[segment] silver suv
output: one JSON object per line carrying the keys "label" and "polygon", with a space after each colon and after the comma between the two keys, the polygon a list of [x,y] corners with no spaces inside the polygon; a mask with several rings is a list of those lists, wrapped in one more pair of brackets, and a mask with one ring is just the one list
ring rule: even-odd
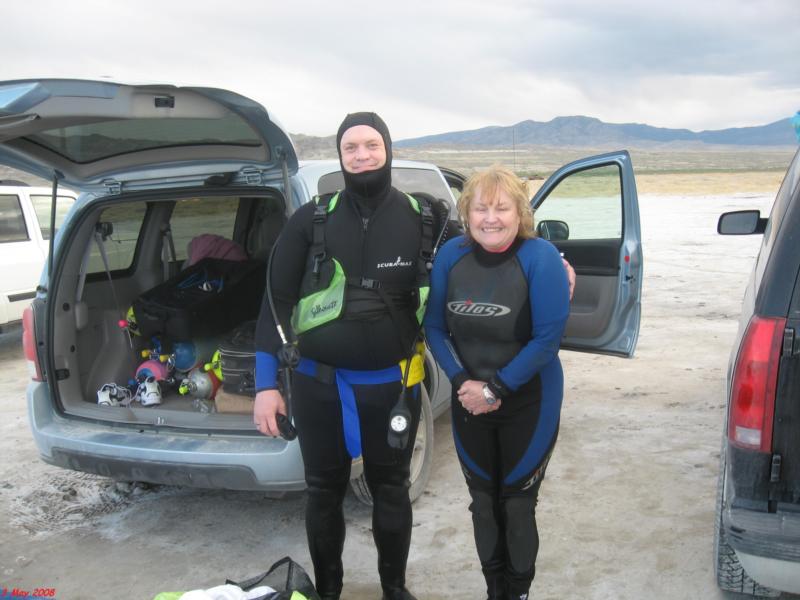
{"label": "silver suv", "polygon": [[[338,187],[336,161],[299,164],[291,139],[258,103],[226,90],[155,85],[137,86],[77,80],[0,81],[0,162],[82,192],[56,236],[51,270],[44,269],[38,292],[24,320],[23,343],[33,376],[27,392],[31,428],[42,459],[58,466],[128,480],[228,489],[299,490],[305,486],[298,443],[264,437],[254,430],[249,409],[227,412],[212,405],[198,406],[171,390],[158,405],[100,406],[97,394],[104,384],[126,384],[152,342],[133,335],[125,317],[131,304],[184,266],[187,244],[200,233],[215,233],[241,244],[250,259],[264,262],[288,215],[316,194]],[[546,224],[541,233],[551,236],[576,269],[579,278],[564,347],[625,355],[634,353],[639,323],[642,258],[635,184],[627,151],[581,160],[556,172],[533,200]],[[414,449],[412,497],[420,495],[427,479],[433,450],[433,418],[448,408],[450,386],[429,355],[423,407],[424,423]],[[447,179],[431,164],[395,161],[394,182],[410,193],[423,192],[453,202],[449,186],[459,187],[458,176]],[[353,489],[365,500],[369,499],[356,464]],[[241,320],[253,316],[228,311]]]}

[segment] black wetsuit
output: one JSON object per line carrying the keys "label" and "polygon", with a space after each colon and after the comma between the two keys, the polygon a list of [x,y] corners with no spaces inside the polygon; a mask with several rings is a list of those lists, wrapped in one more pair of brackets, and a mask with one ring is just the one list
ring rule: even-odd
{"label": "black wetsuit", "polygon": [[[447,243],[438,254],[431,279],[431,295],[425,320],[425,332],[435,357],[453,383],[452,412],[454,441],[471,496],[475,539],[490,598],[525,598],[533,579],[538,545],[535,511],[538,492],[557,435],[564,380],[557,352],[569,310],[568,282],[556,247],[541,239],[517,240],[504,253],[490,253],[460,237]],[[471,416],[456,398],[459,387],[468,379],[489,382],[503,400],[498,411]]]}
{"label": "black wetsuit", "polygon": [[[366,478],[374,503],[372,528],[379,558],[379,574],[386,598],[410,598],[404,587],[412,520],[408,489],[413,441],[403,451],[390,448],[387,442],[389,415],[402,389],[399,375],[384,383],[358,383],[362,374],[399,372],[398,362],[410,355],[419,326],[415,313],[417,306],[417,274],[422,222],[406,196],[391,186],[391,142],[381,121],[375,128],[385,136],[388,162],[382,169],[355,176],[344,171],[346,186],[325,225],[326,255],[339,261],[348,280],[343,313],[339,318],[297,336],[303,362],[294,376],[293,410],[303,457],[308,491],[306,525],[317,588],[323,598],[338,598],[342,587],[342,553],[345,531],[342,503],[348,484],[353,450],[345,441],[345,432],[359,434]],[[292,310],[303,293],[303,277],[312,271],[313,202],[294,212],[279,238],[272,263],[272,290],[279,318],[286,327]],[[275,388],[276,354],[280,341],[265,297],[257,328],[257,390]],[[420,397],[416,388],[408,401],[412,420],[408,439],[414,440],[420,416]],[[343,385],[354,395],[357,417],[347,412]],[[371,282],[380,282],[380,291]]]}

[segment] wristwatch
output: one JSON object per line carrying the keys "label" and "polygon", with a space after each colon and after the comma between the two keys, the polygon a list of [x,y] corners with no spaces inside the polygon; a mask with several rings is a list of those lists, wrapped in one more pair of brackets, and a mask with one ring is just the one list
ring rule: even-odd
{"label": "wristwatch", "polygon": [[489,384],[483,384],[482,389],[485,400],[488,405],[492,405],[496,402],[497,398],[496,397],[489,388]]}

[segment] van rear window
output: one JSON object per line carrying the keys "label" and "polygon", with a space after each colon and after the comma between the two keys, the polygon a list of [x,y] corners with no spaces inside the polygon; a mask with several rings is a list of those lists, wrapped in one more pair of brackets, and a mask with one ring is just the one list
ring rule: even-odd
{"label": "van rear window", "polygon": [[171,119],[129,119],[77,125],[44,131],[27,137],[28,140],[67,158],[71,161],[82,164],[134,152],[164,148],[187,146],[225,145],[255,147],[262,146],[261,140],[241,117],[232,113],[216,119],[177,118]]}

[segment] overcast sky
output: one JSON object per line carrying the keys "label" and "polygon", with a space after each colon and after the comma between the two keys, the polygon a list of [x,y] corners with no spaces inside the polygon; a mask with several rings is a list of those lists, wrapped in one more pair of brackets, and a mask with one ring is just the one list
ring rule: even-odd
{"label": "overcast sky", "polygon": [[347,112],[372,109],[385,118],[395,139],[495,125],[510,125],[526,119],[546,121],[558,116],[585,115],[616,123],[637,122],[657,126],[700,130],[765,124],[794,114],[800,107],[800,0],[391,0],[353,1],[199,0],[30,0],[4,3],[0,19],[0,79],[64,76],[225,87],[261,102],[292,133],[331,135]]}

